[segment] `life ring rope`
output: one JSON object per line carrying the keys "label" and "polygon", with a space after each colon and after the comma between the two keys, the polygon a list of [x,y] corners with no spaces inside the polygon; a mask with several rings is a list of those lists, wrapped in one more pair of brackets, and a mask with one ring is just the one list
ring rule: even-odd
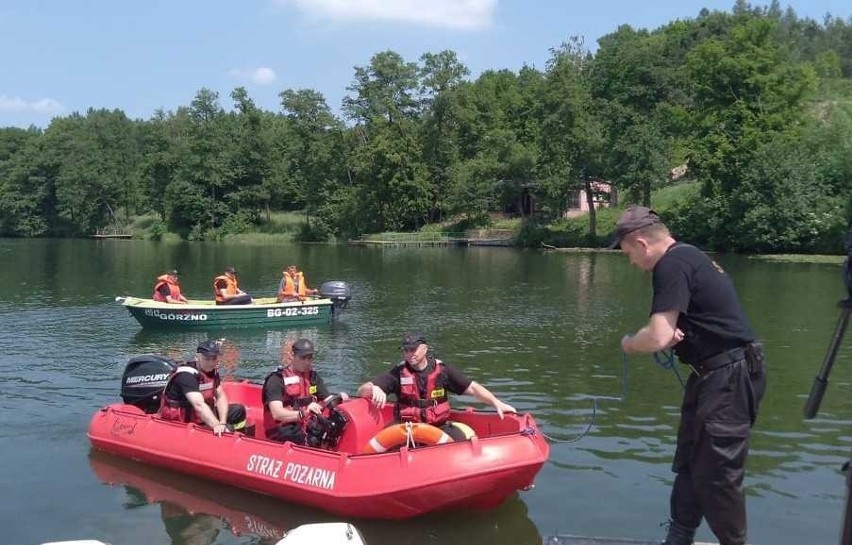
{"label": "life ring rope", "polygon": [[362,450],[363,454],[383,453],[393,448],[404,445],[412,447],[416,444],[435,445],[453,442],[453,438],[439,428],[425,423],[413,423],[409,422],[393,425],[380,430],[365,446]]}

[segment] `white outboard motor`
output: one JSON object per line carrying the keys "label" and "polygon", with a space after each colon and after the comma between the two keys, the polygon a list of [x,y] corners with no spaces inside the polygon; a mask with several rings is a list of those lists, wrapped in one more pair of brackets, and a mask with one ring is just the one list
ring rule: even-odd
{"label": "white outboard motor", "polygon": [[332,310],[334,315],[340,313],[347,305],[351,297],[351,292],[349,284],[343,281],[327,281],[322,284],[319,291],[320,295],[324,297],[332,300],[333,304]]}
{"label": "white outboard motor", "polygon": [[171,375],[178,365],[175,361],[160,355],[147,354],[140,356],[134,357],[129,360],[126,366],[122,377],[121,396],[124,402],[138,407],[148,414],[158,412],[162,393]]}

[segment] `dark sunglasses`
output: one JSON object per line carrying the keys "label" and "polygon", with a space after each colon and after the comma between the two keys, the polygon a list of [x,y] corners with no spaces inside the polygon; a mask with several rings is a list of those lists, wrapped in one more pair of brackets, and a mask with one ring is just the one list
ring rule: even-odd
{"label": "dark sunglasses", "polygon": [[311,360],[315,359],[314,358],[314,354],[307,354],[303,355],[298,355],[296,356],[302,359]]}
{"label": "dark sunglasses", "polygon": [[414,352],[418,349],[420,345],[416,345],[418,346],[410,347],[403,347],[403,351],[406,352]]}

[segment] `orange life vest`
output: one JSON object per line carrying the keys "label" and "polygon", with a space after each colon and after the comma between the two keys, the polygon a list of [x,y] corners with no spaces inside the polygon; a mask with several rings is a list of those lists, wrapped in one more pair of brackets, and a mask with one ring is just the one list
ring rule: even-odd
{"label": "orange life vest", "polygon": [[170,293],[170,297],[175,300],[179,300],[181,295],[179,284],[175,281],[174,281],[170,275],[163,275],[158,277],[154,289],[152,299],[159,302],[168,302],[166,298],[158,291],[164,285],[168,285]]}
{"label": "orange life vest", "polygon": [[450,406],[446,389],[447,379],[442,361],[435,359],[434,364],[434,369],[427,377],[425,391],[422,396],[418,384],[417,375],[406,363],[402,364],[400,372],[400,390],[397,396],[398,400],[396,407],[397,419],[404,422],[422,422],[438,426],[442,425],[448,420],[450,412]]}
{"label": "orange life vest", "polygon": [[[312,370],[308,373],[296,373],[290,366],[280,367],[274,372],[269,374],[264,381],[264,388],[268,380],[273,376],[277,375],[281,377],[283,384],[283,394],[286,408],[300,409],[316,401],[317,383],[317,374]],[[282,423],[275,420],[269,409],[268,404],[264,404],[264,429],[271,430]],[[305,416],[300,424],[303,431],[311,414],[305,412]],[[289,402],[289,407],[285,402]]]}
{"label": "orange life vest", "polygon": [[282,287],[279,293],[279,296],[284,297],[298,297],[301,301],[306,298],[307,288],[303,272],[300,271],[296,273],[295,278],[285,271],[283,274]]}
{"label": "orange life vest", "polygon": [[217,289],[216,284],[221,280],[227,283],[225,290],[228,295],[237,295],[238,291],[238,284],[236,278],[231,278],[225,275],[215,277],[213,287],[215,300],[218,302],[222,302],[227,301],[221,294],[219,289]]}
{"label": "orange life vest", "polygon": [[199,391],[202,395],[206,404],[212,409],[215,407],[215,393],[221,381],[217,371],[211,377],[197,368],[196,362],[191,361],[177,367],[165,387],[163,392],[159,414],[163,419],[204,424],[190,403],[185,397],[179,400],[172,399],[165,393],[178,373],[191,373],[197,378],[199,385]]}

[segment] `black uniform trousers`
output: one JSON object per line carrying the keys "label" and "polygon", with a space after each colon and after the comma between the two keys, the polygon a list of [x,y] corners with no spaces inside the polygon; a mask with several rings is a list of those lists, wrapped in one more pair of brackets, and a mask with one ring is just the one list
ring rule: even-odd
{"label": "black uniform trousers", "polygon": [[766,377],[763,361],[751,364],[744,359],[702,374],[693,372],[687,382],[681,410],[681,417],[673,466],[676,476],[670,499],[671,519],[687,528],[698,528],[703,517],[722,545],[744,545],[746,541],[746,518],[744,490],[742,486],[751,430],[757,416],[759,404],[764,394]]}

